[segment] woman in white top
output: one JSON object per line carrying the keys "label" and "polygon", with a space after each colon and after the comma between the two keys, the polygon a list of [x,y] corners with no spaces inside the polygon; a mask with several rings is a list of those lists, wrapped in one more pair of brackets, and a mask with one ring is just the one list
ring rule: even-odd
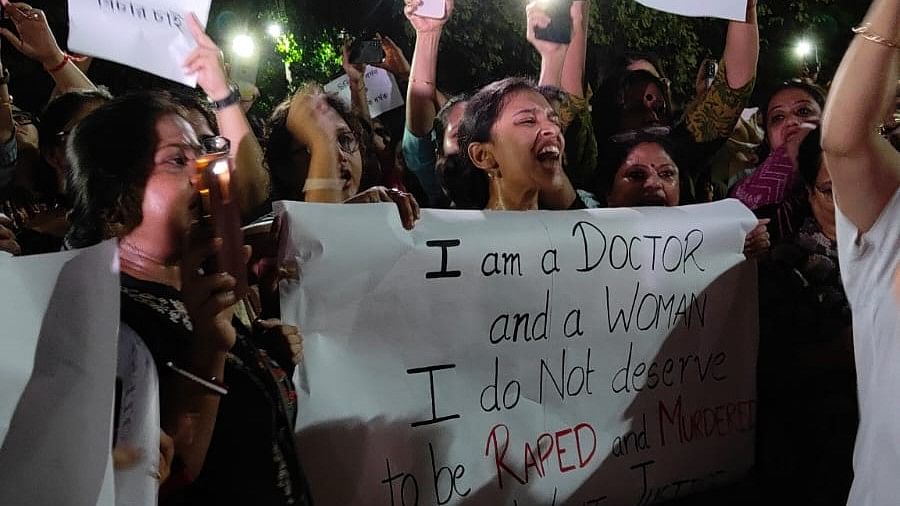
{"label": "woman in white top", "polygon": [[860,410],[860,422],[853,459],[855,477],[848,505],[873,505],[896,504],[900,493],[900,481],[896,478],[900,463],[900,312],[893,288],[900,263],[900,155],[887,140],[877,134],[877,126],[885,111],[894,106],[900,55],[900,0],[875,0],[863,24],[855,29],[856,35],[839,69],[825,109],[823,124],[823,147],[837,205],[837,237],[843,282],[852,308]]}

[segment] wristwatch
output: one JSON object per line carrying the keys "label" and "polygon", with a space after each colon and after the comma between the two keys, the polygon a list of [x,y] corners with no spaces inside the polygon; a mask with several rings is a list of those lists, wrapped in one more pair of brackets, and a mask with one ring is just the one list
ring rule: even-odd
{"label": "wristwatch", "polygon": [[211,102],[216,110],[220,110],[236,104],[240,103],[241,97],[239,88],[235,84],[231,83],[229,86],[230,92],[228,96],[221,100]]}

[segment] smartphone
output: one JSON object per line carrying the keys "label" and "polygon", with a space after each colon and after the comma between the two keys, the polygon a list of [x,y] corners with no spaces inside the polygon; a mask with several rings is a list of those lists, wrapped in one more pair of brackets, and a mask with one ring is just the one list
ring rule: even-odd
{"label": "smartphone", "polygon": [[446,7],[445,0],[423,0],[420,6],[416,9],[415,13],[417,16],[438,19],[443,19],[446,15]]}
{"label": "smartphone", "polygon": [[703,74],[707,89],[711,87],[716,75],[718,71],[718,65],[716,61],[711,59],[704,60]]}
{"label": "smartphone", "polygon": [[204,272],[226,272],[236,279],[235,293],[238,298],[242,298],[248,291],[247,272],[243,251],[243,233],[241,229],[240,212],[233,173],[233,161],[226,151],[204,155],[196,160],[197,174],[196,180],[202,207],[201,221],[210,228],[214,237],[222,238],[223,244],[218,253],[203,265]]}
{"label": "smartphone", "polygon": [[374,39],[369,39],[365,40],[357,39],[351,44],[349,56],[350,63],[355,64],[373,64],[384,62],[385,54],[381,42]]}
{"label": "smartphone", "polygon": [[549,25],[544,28],[535,28],[535,34],[536,38],[547,41],[565,44],[571,43],[572,22],[571,17],[571,10],[572,0],[545,0],[540,4],[551,20]]}
{"label": "smartphone", "polygon": [[718,66],[716,62],[712,59],[708,59],[704,61],[704,77],[707,79],[714,79],[716,74],[718,70]]}

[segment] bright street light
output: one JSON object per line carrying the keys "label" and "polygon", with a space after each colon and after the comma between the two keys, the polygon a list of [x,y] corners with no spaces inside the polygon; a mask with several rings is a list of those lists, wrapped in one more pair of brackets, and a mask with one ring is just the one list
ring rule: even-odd
{"label": "bright street light", "polygon": [[813,53],[814,49],[813,44],[809,40],[805,39],[801,39],[794,48],[794,52],[797,57],[801,59],[805,58],[809,56]]}
{"label": "bright street light", "polygon": [[277,39],[283,35],[283,30],[281,25],[273,22],[273,23],[269,24],[267,28],[267,33],[273,38]]}
{"label": "bright street light", "polygon": [[234,37],[232,41],[232,51],[236,56],[244,58],[249,58],[255,55],[256,51],[256,44],[252,37],[246,34],[241,34]]}

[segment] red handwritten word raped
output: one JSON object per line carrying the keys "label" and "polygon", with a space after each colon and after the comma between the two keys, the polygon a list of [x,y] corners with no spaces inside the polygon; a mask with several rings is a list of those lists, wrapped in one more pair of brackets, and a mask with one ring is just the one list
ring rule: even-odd
{"label": "red handwritten word raped", "polygon": [[486,441],[485,456],[489,457],[493,453],[499,487],[503,489],[503,474],[507,474],[523,485],[528,483],[533,479],[545,478],[551,470],[557,469],[562,474],[582,469],[589,465],[596,454],[597,441],[595,429],[589,423],[581,423],[574,427],[564,428],[553,433],[543,433],[536,438],[534,447],[529,440],[524,442],[520,461],[513,455],[507,456],[510,444],[510,430],[505,424],[497,424],[491,430]]}

